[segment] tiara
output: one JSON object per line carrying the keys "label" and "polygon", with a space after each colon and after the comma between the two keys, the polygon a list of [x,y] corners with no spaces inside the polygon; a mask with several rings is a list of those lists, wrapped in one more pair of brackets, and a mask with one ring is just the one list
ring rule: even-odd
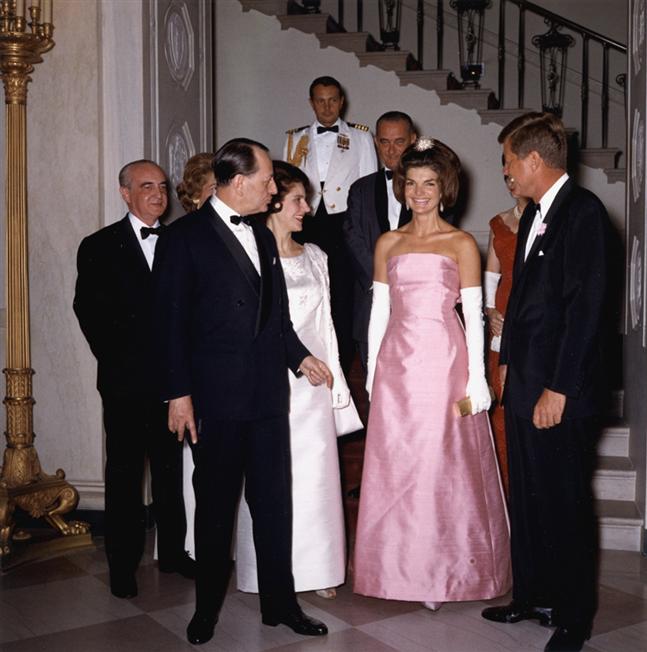
{"label": "tiara", "polygon": [[429,137],[419,137],[413,146],[416,151],[422,152],[433,148],[435,143],[433,139]]}

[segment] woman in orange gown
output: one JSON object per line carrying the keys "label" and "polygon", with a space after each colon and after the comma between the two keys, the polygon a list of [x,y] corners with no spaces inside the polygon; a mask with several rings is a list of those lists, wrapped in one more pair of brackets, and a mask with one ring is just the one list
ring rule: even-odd
{"label": "woman in orange gown", "polygon": [[490,220],[490,233],[485,275],[486,313],[488,320],[490,340],[488,350],[488,378],[497,399],[491,413],[491,421],[501,475],[506,495],[508,494],[508,469],[503,407],[501,403],[502,390],[499,375],[499,344],[504,318],[512,284],[512,275],[519,221],[528,200],[516,194],[514,180],[510,177],[505,177],[505,182],[516,203],[514,207],[497,215]]}

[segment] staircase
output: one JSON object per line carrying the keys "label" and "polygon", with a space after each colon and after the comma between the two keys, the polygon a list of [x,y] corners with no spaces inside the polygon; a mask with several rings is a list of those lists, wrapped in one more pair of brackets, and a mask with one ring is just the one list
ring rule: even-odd
{"label": "staircase", "polygon": [[[401,87],[410,84],[436,93],[444,105],[452,103],[478,112],[483,124],[495,123],[503,127],[514,118],[537,108],[499,108],[499,102],[493,89],[485,88],[464,88],[452,70],[422,70],[412,52],[408,50],[385,49],[367,32],[346,32],[329,13],[291,13],[299,7],[291,0],[240,0],[244,11],[255,10],[277,18],[284,30],[292,28],[317,37],[322,48],[333,47],[355,54],[361,66],[373,65],[383,70],[393,72],[399,77]],[[579,148],[576,129],[567,129],[571,136],[571,143],[578,144],[577,161],[585,166],[604,170],[609,183],[625,182],[626,169],[617,165],[623,150],[612,147],[599,147]]]}
{"label": "staircase", "polygon": [[643,520],[636,505],[636,472],[629,456],[629,428],[622,423],[622,392],[618,392],[615,397],[616,406],[610,420],[616,425],[610,425],[604,428],[598,447],[598,466],[594,476],[593,486],[596,499],[596,508],[600,529],[600,545],[602,549],[641,551]]}
{"label": "staircase", "polygon": [[[441,104],[455,104],[478,113],[482,124],[494,123],[503,126],[517,116],[534,109],[499,109],[493,89],[464,89],[452,70],[420,70],[416,60],[411,52],[406,50],[383,51],[369,32],[343,32],[329,14],[288,14],[289,0],[240,0],[244,11],[256,10],[278,20],[283,31],[292,28],[317,37],[321,48],[335,48],[355,55],[360,66],[373,66],[397,75],[400,86],[413,85],[438,96]],[[600,440],[598,448],[598,467],[593,478],[600,529],[600,542],[603,549],[640,551],[641,547],[643,520],[636,505],[636,472],[629,457],[629,429],[622,421],[622,390],[615,395],[616,405]],[[620,150],[612,148],[590,148],[579,152],[579,162],[589,167],[603,170],[609,183],[625,182],[625,169],[616,167]],[[576,130],[569,130],[575,138]]]}

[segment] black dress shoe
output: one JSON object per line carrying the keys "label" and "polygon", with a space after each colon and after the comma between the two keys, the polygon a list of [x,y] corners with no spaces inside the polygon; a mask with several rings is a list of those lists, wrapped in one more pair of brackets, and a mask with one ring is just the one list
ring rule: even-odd
{"label": "black dress shoe", "polygon": [[308,616],[300,610],[281,616],[267,615],[263,613],[262,620],[263,624],[271,626],[276,626],[279,624],[283,624],[289,627],[297,634],[308,636],[319,636],[328,634],[328,629],[325,624],[315,619]]}
{"label": "black dress shoe", "polygon": [[115,597],[127,599],[136,597],[138,593],[137,586],[134,573],[110,573],[110,586],[111,592]]}
{"label": "black dress shoe", "polygon": [[191,644],[198,645],[208,642],[213,637],[215,625],[218,620],[212,616],[203,616],[196,612],[195,612],[187,628],[187,639]]}
{"label": "black dress shoe", "polygon": [[158,561],[158,568],[160,572],[167,573],[172,573],[176,572],[188,579],[194,579],[196,575],[196,562],[191,558],[187,552],[184,552],[183,555],[176,559],[171,561]]}
{"label": "black dress shoe", "polygon": [[582,648],[586,640],[590,637],[590,633],[579,629],[558,627],[553,634],[544,648],[545,652],[579,652]]}
{"label": "black dress shoe", "polygon": [[529,607],[523,606],[513,601],[509,605],[489,607],[482,611],[482,617],[491,621],[505,623],[515,623],[523,620],[532,619],[538,619],[541,625],[548,626],[554,625],[552,609],[541,607]]}

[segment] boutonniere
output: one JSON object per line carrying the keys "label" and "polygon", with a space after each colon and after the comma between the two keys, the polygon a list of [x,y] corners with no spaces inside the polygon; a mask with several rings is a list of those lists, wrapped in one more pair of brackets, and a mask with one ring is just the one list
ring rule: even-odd
{"label": "boutonniere", "polygon": [[350,140],[349,136],[340,133],[337,137],[337,147],[341,149],[342,151],[347,150],[349,149],[350,145]]}
{"label": "boutonniere", "polygon": [[546,223],[542,221],[539,226],[536,233],[536,236],[540,236],[544,235],[545,231],[546,231],[547,225]]}

